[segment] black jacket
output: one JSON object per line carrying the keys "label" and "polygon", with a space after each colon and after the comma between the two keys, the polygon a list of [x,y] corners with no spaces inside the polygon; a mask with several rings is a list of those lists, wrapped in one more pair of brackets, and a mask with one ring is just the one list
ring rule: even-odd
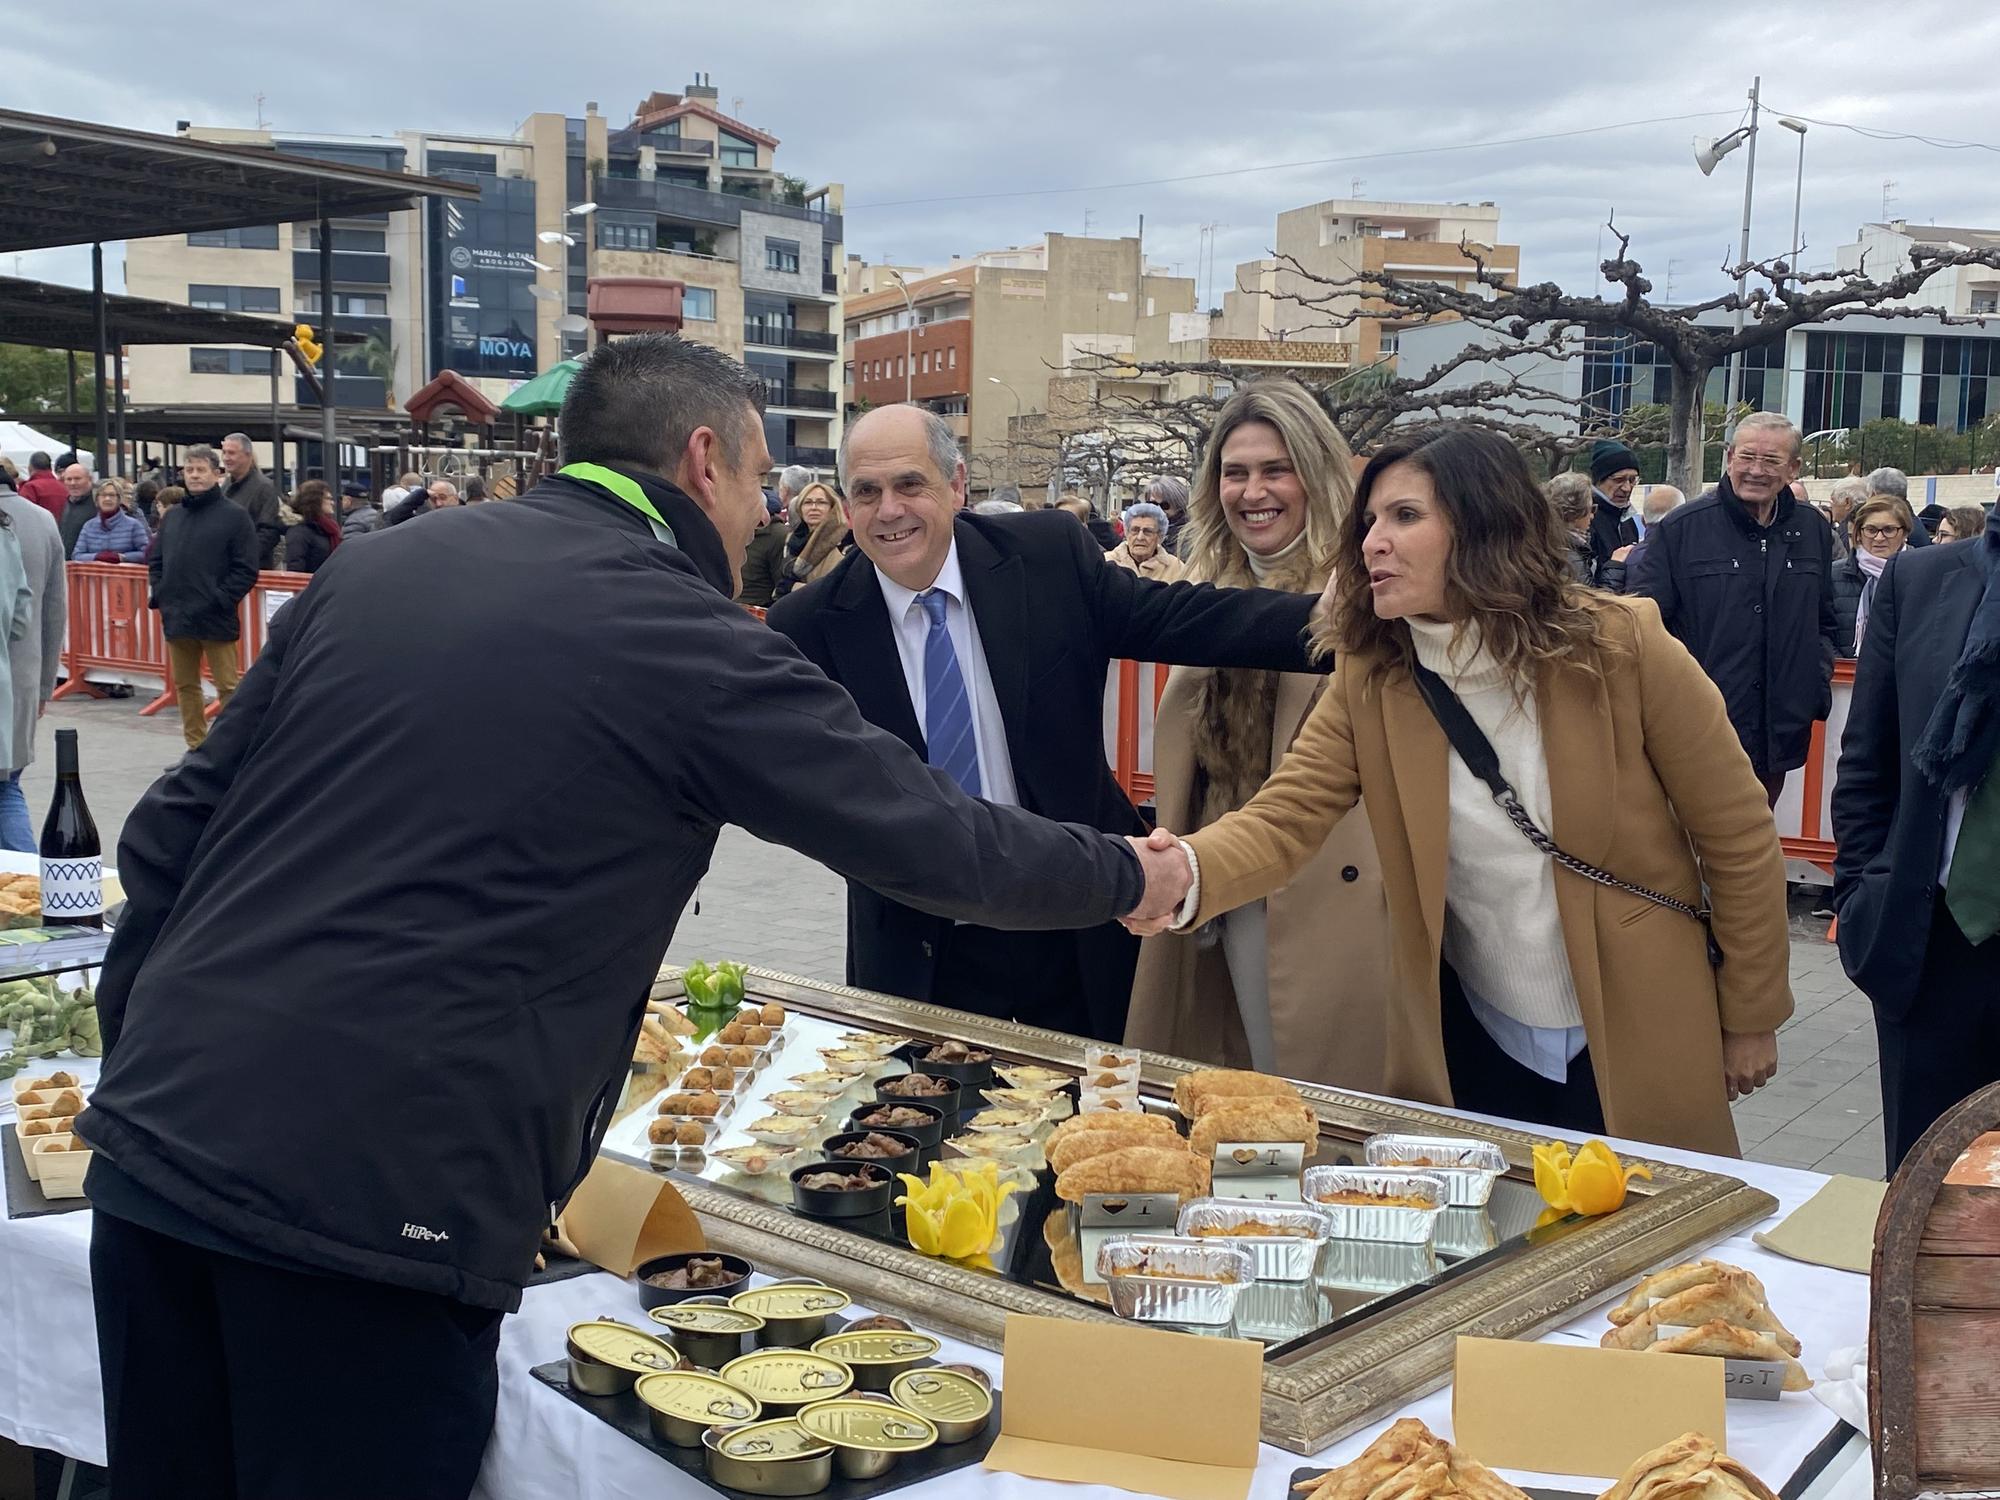
{"label": "black jacket", "polygon": [[1628,593],[1655,599],[1667,628],[1685,644],[1723,694],[1733,726],[1760,777],[1774,776],[1805,764],[1812,725],[1830,709],[1835,627],[1831,573],[1831,527],[1814,508],[1781,494],[1770,527],[1761,527],[1724,482],[1716,494],[1678,507],[1651,529],[1637,567],[1628,571]]}
{"label": "black jacket", "polygon": [[1101,516],[1093,515],[1085,523],[1086,530],[1103,551],[1107,552],[1115,549],[1120,543],[1120,537],[1110,521]]}
{"label": "black jacket", "polygon": [[1898,553],[1878,581],[1861,647],[1831,803],[1838,944],[1847,975],[1891,1021],[1905,1017],[1918,997],[1942,852],[1947,800],[1932,783],[1910,769],[1910,757],[1962,652],[1971,622],[1984,590],[1983,547],[1974,543]]}
{"label": "black jacket", "polygon": [[67,499],[62,513],[58,519],[59,529],[63,539],[64,557],[68,558],[73,555],[77,540],[84,526],[96,513],[94,494],[87,494],[80,499],[72,498]]}
{"label": "black jacket", "polygon": [[785,556],[787,529],[781,521],[773,520],[765,525],[751,538],[741,571],[741,587],[736,597],[738,602],[748,606],[767,607],[773,602]]}
{"label": "black jacket", "polygon": [[1587,581],[1595,586],[1617,592],[1624,588],[1626,563],[1613,561],[1613,554],[1620,548],[1636,544],[1640,538],[1639,528],[1626,509],[1615,505],[1604,495],[1594,490],[1588,538],[1591,557],[1591,576]]}
{"label": "black jacket", "polygon": [[278,566],[279,550],[286,529],[280,515],[280,497],[270,477],[254,465],[240,482],[225,476],[221,489],[225,496],[248,513],[255,525],[257,566],[261,569]]}
{"label": "black jacket", "polygon": [[256,528],[248,512],[226,500],[219,485],[205,492],[192,491],[162,519],[148,563],[151,607],[161,612],[163,633],[169,638],[233,641],[240,637],[239,605],[254,585],[260,564]]}
{"label": "black jacket", "polygon": [[1835,620],[1835,654],[1841,658],[1852,658],[1856,655],[1855,638],[1860,600],[1868,581],[1852,553],[1833,563],[1831,571]]}
{"label": "black jacket", "polygon": [[[731,602],[724,544],[692,501],[650,475],[643,481],[680,541],[666,546],[626,504],[569,480],[549,479],[515,502],[460,508],[337,551],[308,588],[276,615],[268,643],[205,742],[149,791],[125,822],[118,864],[128,898],[97,992],[107,1060],[78,1130],[139,1186],[239,1240],[292,1262],[504,1309],[516,1306],[543,1227],[588,1169],[629,1061],[650,984],[724,823],[733,823],[944,915],[1043,927],[1102,922],[1136,904],[1141,872],[1124,842],[972,801],[876,728],[786,641]],[[384,765],[434,767],[435,775],[383,775]]]}
{"label": "black jacket", "polygon": [[332,540],[310,520],[297,522],[286,530],[282,562],[285,571],[315,574],[333,552]]}
{"label": "black jacket", "polygon": [[[1103,707],[1111,659],[1309,671],[1302,635],[1318,596],[1147,580],[1106,564],[1087,532],[1065,511],[999,516],[959,515],[954,526],[960,565],[1008,738],[1008,751],[1021,803],[1035,812],[1119,834],[1143,833],[1145,825],[1107,767],[1103,749]],[[768,622],[853,695],[861,713],[921,754],[924,746],[874,566],[857,547],[830,575],[777,601]],[[854,882],[849,882],[847,979],[863,988],[929,1001],[944,922]],[[1093,1037],[1121,1039],[1136,958],[1136,940],[1114,923],[1078,932],[1078,955]]]}

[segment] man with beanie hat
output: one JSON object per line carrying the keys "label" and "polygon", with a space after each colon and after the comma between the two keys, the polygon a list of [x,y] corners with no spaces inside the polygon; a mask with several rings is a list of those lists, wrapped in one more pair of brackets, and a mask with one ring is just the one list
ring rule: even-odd
{"label": "man with beanie hat", "polygon": [[[1596,587],[1617,589],[1622,583],[1622,567],[1630,547],[1638,541],[1643,531],[1628,506],[1639,476],[1636,455],[1626,444],[1607,438],[1594,443],[1589,469],[1595,499],[1589,529],[1589,543],[1592,561],[1591,581]],[[1619,571],[1606,576],[1615,564]]]}

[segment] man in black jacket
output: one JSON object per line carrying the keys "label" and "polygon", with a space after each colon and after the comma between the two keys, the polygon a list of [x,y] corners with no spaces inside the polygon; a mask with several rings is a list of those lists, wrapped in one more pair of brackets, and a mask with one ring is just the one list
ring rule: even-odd
{"label": "man in black jacket", "polygon": [[1776,413],[1753,413],[1737,426],[1726,449],[1725,472],[1714,494],[1679,507],[1652,530],[1629,577],[1628,592],[1655,600],[1668,629],[1685,644],[1724,696],[1732,724],[1774,806],[1788,772],[1806,763],[1812,724],[1829,710],[1836,630],[1831,571],[1831,527],[1814,507],[1797,501],[1789,487],[1799,470],[1800,436],[1797,427]]}
{"label": "man in black jacket", "polygon": [[[965,467],[948,424],[918,406],[894,405],[868,413],[847,427],[839,460],[855,550],[829,576],[773,605],[768,621],[853,695],[862,714],[938,765],[954,763],[959,784],[985,798],[1116,833],[1138,834],[1145,826],[1105,763],[1103,706],[1109,661],[1116,658],[1287,671],[1312,671],[1302,638],[1317,597],[1277,591],[1151,581],[1105,563],[1102,552],[1070,515],[1057,511],[998,516],[964,515]],[[1071,933],[1006,933],[940,920],[861,883],[849,882],[847,968],[850,984],[1107,1040],[1122,1040],[1138,940],[1114,922]]]}
{"label": "man in black jacket", "polygon": [[[152,789],[128,818],[118,861],[128,899],[97,992],[107,1060],[77,1132],[92,1144],[93,1270],[114,1494],[281,1500],[462,1497],[472,1485],[493,1417],[500,1314],[517,1306],[542,1231],[590,1167],[628,1066],[650,983],[724,824],[733,822],[945,916],[1051,927],[1176,906],[1190,883],[1185,858],[973,801],[856,713],[851,699],[730,599],[766,465],[756,379],[715,351],[658,334],[605,344],[579,370],[559,421],[565,471],[512,503],[449,509],[337,553],[274,622],[269,642],[207,743]],[[384,773],[414,764],[450,767],[443,777]]]}
{"label": "man in black jacket", "polygon": [[183,457],[184,500],[163,517],[149,561],[150,607],[159,610],[187,746],[192,749],[202,744],[209,729],[200,673],[205,658],[221,704],[226,706],[239,685],[239,606],[255,584],[260,565],[258,532],[248,512],[225,501],[215,450],[195,445]]}
{"label": "man in black jacket", "polygon": [[1591,584],[1617,592],[1622,585],[1629,550],[1640,540],[1640,527],[1630,512],[1630,499],[1639,478],[1636,455],[1624,443],[1603,439],[1593,445],[1589,469],[1593,500],[1588,539],[1591,562]]}
{"label": "man in black jacket", "polygon": [[1832,800],[1838,941],[1845,970],[1873,1003],[1879,1042],[1887,1167],[1892,1174],[1928,1127],[1961,1098],[2000,1078],[2000,728],[2000,515],[1980,539],[1896,555],[1877,583],[1862,644]]}
{"label": "man in black jacket", "polygon": [[278,556],[285,532],[278,492],[273,482],[256,464],[254,447],[250,438],[241,432],[227,435],[221,443],[221,462],[227,477],[224,487],[224,496],[247,511],[255,525],[257,544],[256,556],[259,569],[280,567],[282,559]]}

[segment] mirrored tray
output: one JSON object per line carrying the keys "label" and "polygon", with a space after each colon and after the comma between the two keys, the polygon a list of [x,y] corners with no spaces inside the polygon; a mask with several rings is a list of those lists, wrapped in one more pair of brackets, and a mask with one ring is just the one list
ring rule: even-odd
{"label": "mirrored tray", "polygon": [[[1659,1164],[1618,1213],[1534,1227],[1544,1207],[1532,1184],[1530,1136],[1466,1123],[1424,1108],[1300,1086],[1322,1122],[1320,1140],[1307,1165],[1358,1163],[1366,1136],[1385,1131],[1473,1136],[1498,1143],[1511,1165],[1484,1208],[1451,1208],[1439,1222],[1434,1250],[1343,1239],[1326,1245],[1310,1281],[1257,1283],[1244,1289],[1231,1324],[1182,1331],[1254,1339],[1266,1345],[1264,1436],[1294,1452],[1314,1453],[1391,1404],[1400,1404],[1447,1381],[1457,1332],[1524,1337],[1566,1321],[1634,1276],[1765,1217],[1775,1203],[1734,1179]],[[990,1270],[930,1259],[908,1249],[899,1208],[864,1220],[808,1218],[793,1208],[790,1169],[823,1158],[816,1145],[873,1100],[877,1081],[909,1070],[906,1059],[894,1056],[838,1092],[795,1156],[761,1175],[747,1175],[712,1154],[750,1143],[749,1129],[773,1112],[768,1099],[823,1065],[818,1050],[857,1030],[976,1045],[1001,1059],[1081,1073],[1084,1039],[753,969],[750,999],[782,1004],[788,1018],[745,1074],[720,1125],[702,1150],[654,1150],[646,1136],[662,1091],[657,1077],[632,1090],[603,1142],[606,1155],[669,1174],[705,1222],[713,1246],[747,1256],[768,1272],[815,1275],[851,1289],[865,1302],[996,1349],[1009,1312],[1110,1319],[1106,1288],[1084,1281],[1075,1215],[1053,1195],[1053,1176],[1034,1152],[1018,1173],[1024,1189],[1005,1200]],[[1172,1081],[1198,1064],[1142,1053],[1141,1094],[1146,1108],[1171,1114]],[[955,1135],[983,1102],[968,1090],[960,1116]],[[667,978],[654,994],[678,997],[678,978]],[[686,1061],[695,1062],[708,1039],[697,1036]],[[947,1145],[940,1159],[962,1166]]]}

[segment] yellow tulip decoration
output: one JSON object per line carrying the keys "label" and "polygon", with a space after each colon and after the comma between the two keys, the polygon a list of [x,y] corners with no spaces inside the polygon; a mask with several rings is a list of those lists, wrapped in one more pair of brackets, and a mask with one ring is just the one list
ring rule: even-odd
{"label": "yellow tulip decoration", "polygon": [[1550,1142],[1533,1148],[1535,1185],[1549,1207],[1536,1223],[1537,1229],[1570,1215],[1595,1216],[1611,1213],[1624,1203],[1629,1182],[1635,1178],[1651,1181],[1650,1171],[1642,1165],[1625,1166],[1603,1140],[1591,1139],[1573,1154],[1562,1142]]}
{"label": "yellow tulip decoration", "polygon": [[906,1233],[911,1246],[920,1253],[979,1266],[991,1265],[987,1257],[997,1237],[1000,1204],[1020,1187],[1017,1182],[1000,1182],[998,1163],[986,1159],[955,1171],[938,1162],[931,1162],[929,1184],[908,1173],[898,1175],[907,1192],[895,1200],[906,1208]]}

